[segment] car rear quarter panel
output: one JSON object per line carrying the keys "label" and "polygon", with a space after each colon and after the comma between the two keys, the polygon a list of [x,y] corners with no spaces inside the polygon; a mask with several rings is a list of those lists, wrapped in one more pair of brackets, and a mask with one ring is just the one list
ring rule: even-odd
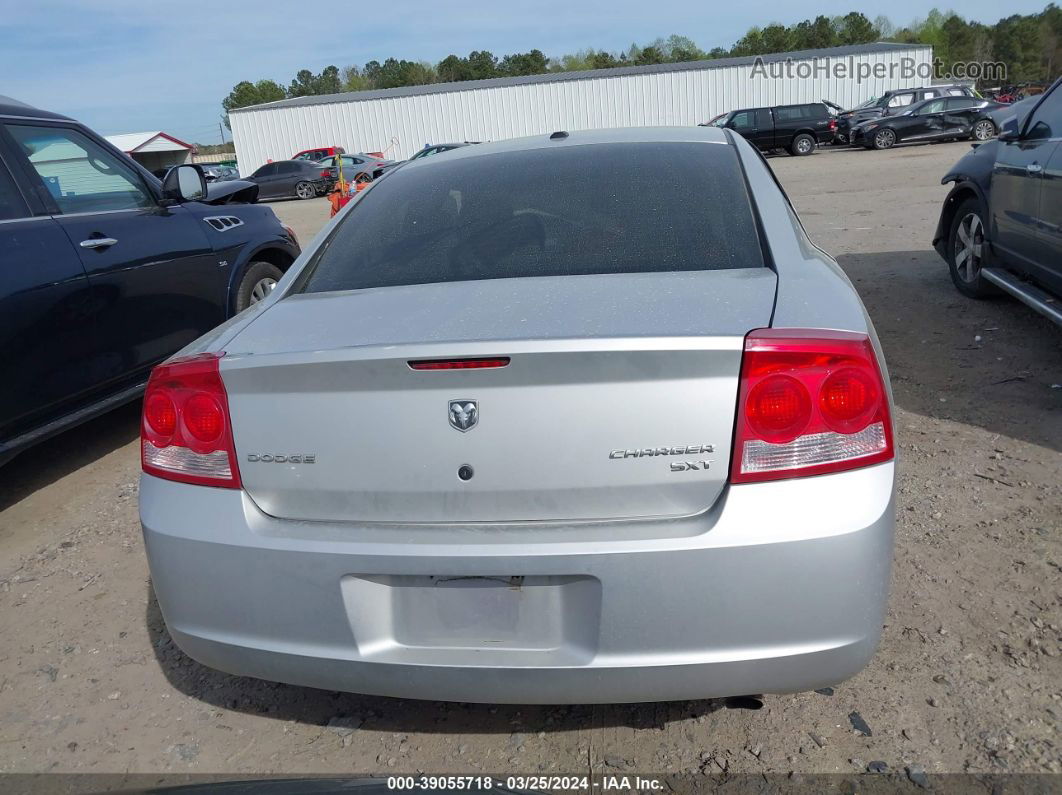
{"label": "car rear quarter panel", "polygon": [[751,194],[754,198],[773,266],[778,276],[776,299],[771,325],[775,328],[816,328],[842,330],[866,333],[871,339],[892,401],[891,387],[881,345],[869,316],[853,285],[843,270],[834,259],[812,243],[794,209],[764,158],[738,136],[733,136],[744,166]]}

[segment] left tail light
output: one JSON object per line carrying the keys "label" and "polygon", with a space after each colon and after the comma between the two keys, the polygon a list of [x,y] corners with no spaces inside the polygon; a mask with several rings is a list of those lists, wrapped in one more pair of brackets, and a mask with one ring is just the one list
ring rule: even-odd
{"label": "left tail light", "polygon": [[238,489],[241,485],[235,452],[226,392],[220,375],[219,362],[223,354],[205,353],[170,361],[155,368],[151,373],[144,397],[141,428],[142,467],[144,472],[160,478],[186,483]]}
{"label": "left tail light", "polygon": [[891,460],[894,453],[887,389],[868,335],[841,331],[789,329],[761,329],[750,333],[745,339],[730,479],[732,483],[758,482],[843,471]]}
{"label": "left tail light", "polygon": [[837,120],[835,119],[831,119],[829,120],[828,129],[832,131],[833,131],[837,129]]}
{"label": "left tail light", "polygon": [[321,178],[329,178],[334,174],[334,169],[326,169],[321,171]]}

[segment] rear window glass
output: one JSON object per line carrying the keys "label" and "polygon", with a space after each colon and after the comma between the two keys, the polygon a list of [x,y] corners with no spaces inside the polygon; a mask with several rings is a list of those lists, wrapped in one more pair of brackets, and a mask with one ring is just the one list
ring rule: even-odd
{"label": "rear window glass", "polygon": [[461,158],[440,158],[398,170],[376,184],[340,224],[301,279],[304,293],[442,282],[544,276],[701,270],[763,267],[764,261],[744,181],[733,146],[698,143],[634,143],[563,146]]}

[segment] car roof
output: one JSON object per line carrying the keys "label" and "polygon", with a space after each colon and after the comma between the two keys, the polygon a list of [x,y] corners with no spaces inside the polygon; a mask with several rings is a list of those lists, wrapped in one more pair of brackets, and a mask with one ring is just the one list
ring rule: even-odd
{"label": "car roof", "polygon": [[[781,104],[762,106],[739,108],[733,111],[727,113],[735,113],[747,111],[764,110],[772,110],[778,108],[782,108],[805,107],[811,105],[818,105],[826,107],[825,103],[820,100],[815,100],[806,102]],[[721,116],[728,114],[719,114]]]}
{"label": "car roof", "polygon": [[968,90],[969,87],[958,84],[936,84],[934,85],[913,87],[887,90],[882,95],[883,97],[901,93],[915,92],[927,90],[936,90],[959,89]]}
{"label": "car roof", "polygon": [[[341,157],[350,158],[362,158],[372,160],[380,160],[385,159],[361,152],[344,152],[342,153],[338,153]],[[324,163],[329,163],[333,162],[336,155],[334,154],[311,162]]]}
{"label": "car roof", "polygon": [[677,127],[644,127],[610,128],[567,132],[563,131],[485,143],[457,148],[444,159],[425,158],[409,161],[408,168],[430,167],[441,160],[451,164],[459,159],[485,156],[506,152],[526,151],[545,148],[558,148],[597,145],[641,143],[700,143],[730,145],[730,141],[722,129],[699,126]]}
{"label": "car roof", "polygon": [[37,108],[4,95],[0,95],[0,116],[6,116],[26,118],[55,119],[67,121],[74,121],[66,116]]}

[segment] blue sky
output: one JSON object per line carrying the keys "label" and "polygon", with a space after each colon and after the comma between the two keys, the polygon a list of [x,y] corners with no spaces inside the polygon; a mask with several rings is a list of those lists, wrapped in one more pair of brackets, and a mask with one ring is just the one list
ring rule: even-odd
{"label": "blue sky", "polygon": [[[836,15],[860,8],[851,0],[819,0],[810,4],[730,3],[721,8],[703,0],[614,0],[602,3],[555,0],[524,2],[453,0],[357,4],[340,2],[296,3],[267,0],[217,0],[213,4],[127,0],[0,0],[0,92],[37,106],[76,117],[104,134],[161,129],[186,140],[207,143],[219,141],[220,101],[239,80],[273,78],[285,86],[298,69],[348,65],[391,56],[435,62],[452,52],[464,56],[472,49],[487,49],[499,56],[536,47],[553,56],[589,47],[614,51],[676,32],[690,37],[702,47],[729,46],[751,26],[779,22],[788,24],[819,14]],[[1047,2],[966,0],[958,10],[964,17],[991,23],[1008,14],[1038,12]],[[926,14],[932,3],[894,0],[884,9],[895,24],[905,24]],[[862,9],[872,19],[879,12]]]}

